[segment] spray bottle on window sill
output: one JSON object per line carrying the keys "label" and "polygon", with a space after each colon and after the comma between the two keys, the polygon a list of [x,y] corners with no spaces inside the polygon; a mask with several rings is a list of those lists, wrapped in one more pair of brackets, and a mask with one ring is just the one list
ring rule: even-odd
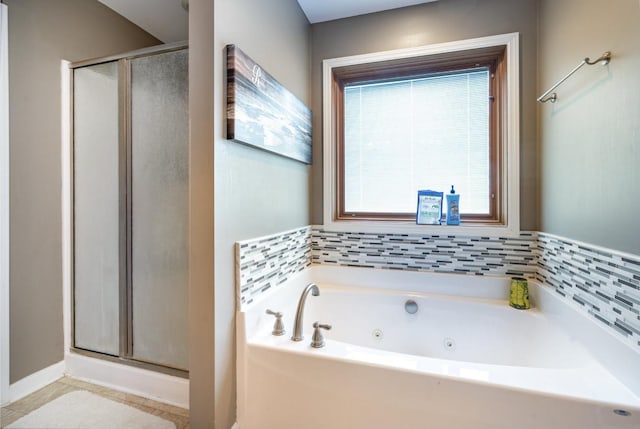
{"label": "spray bottle on window sill", "polygon": [[447,206],[447,210],[446,225],[459,225],[460,223],[459,198],[460,198],[459,194],[456,194],[454,187],[452,184],[450,193],[446,195]]}

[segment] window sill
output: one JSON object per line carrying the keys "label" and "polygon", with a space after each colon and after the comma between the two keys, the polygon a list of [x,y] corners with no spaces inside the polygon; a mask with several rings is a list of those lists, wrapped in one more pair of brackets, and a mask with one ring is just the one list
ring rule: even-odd
{"label": "window sill", "polygon": [[519,228],[512,225],[490,225],[474,224],[448,225],[444,224],[440,225],[418,225],[412,222],[390,221],[332,221],[319,226],[328,231],[339,232],[362,232],[366,233],[405,234],[436,235],[472,236],[491,237],[517,237],[520,233]]}

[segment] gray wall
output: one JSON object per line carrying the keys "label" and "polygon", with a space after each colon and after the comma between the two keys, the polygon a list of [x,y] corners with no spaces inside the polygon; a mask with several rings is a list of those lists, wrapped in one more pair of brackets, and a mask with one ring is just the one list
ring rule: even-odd
{"label": "gray wall", "polygon": [[212,78],[214,74],[214,0],[191,0],[189,6],[189,115],[190,129],[189,152],[189,345],[190,395],[190,428],[214,428],[214,327],[214,226],[213,215],[214,203],[213,174],[214,86]]}
{"label": "gray wall", "polygon": [[547,103],[539,107],[540,131],[540,158],[541,230],[593,244],[640,255],[640,228],[637,223],[640,210],[640,46],[640,2],[636,0],[618,0],[611,2],[600,0],[541,0],[540,5],[539,70],[539,91],[544,91],[567,73],[585,57],[596,58],[609,49],[614,55],[609,66],[585,66],[557,89],[558,100],[555,104]]}
{"label": "gray wall", "polygon": [[10,152],[11,162],[10,185],[10,259],[10,366],[10,383],[14,382],[63,359],[62,261],[61,250],[61,130],[60,63],[62,59],[72,61],[118,53],[142,47],[158,44],[157,40],[95,0],[4,0],[9,11]]}
{"label": "gray wall", "polygon": [[322,60],[330,58],[438,43],[515,32],[520,32],[521,61],[521,228],[525,230],[536,230],[538,226],[537,170],[536,83],[537,25],[535,0],[445,0],[437,2],[312,25],[312,109],[314,113],[314,153],[312,197],[312,224],[322,224],[322,81]]}
{"label": "gray wall", "polygon": [[295,0],[221,0],[215,2],[215,71],[214,75],[215,113],[214,135],[215,155],[215,397],[215,412],[216,428],[228,429],[235,421],[235,290],[234,241],[275,233],[309,224],[310,167],[302,163],[233,142],[225,139],[225,95],[224,82],[225,65],[224,48],[226,44],[235,44],[305,103],[310,104],[309,85],[309,24]]}

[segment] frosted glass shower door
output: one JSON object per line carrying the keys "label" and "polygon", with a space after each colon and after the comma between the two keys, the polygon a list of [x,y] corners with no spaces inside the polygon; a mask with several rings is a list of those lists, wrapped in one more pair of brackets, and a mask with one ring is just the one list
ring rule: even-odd
{"label": "frosted glass shower door", "polygon": [[74,280],[74,347],[118,356],[120,347],[119,300],[120,275],[119,183],[119,123],[118,68],[117,61],[74,69],[74,261],[75,265]]}
{"label": "frosted glass shower door", "polygon": [[83,61],[73,64],[73,266],[73,349],[84,353],[148,368],[185,376],[188,370],[188,171],[188,48],[156,47],[124,55],[116,60],[109,58]]}
{"label": "frosted glass shower door", "polygon": [[188,305],[187,301],[188,267],[188,91],[187,75],[188,55],[186,49],[131,60],[131,141],[130,145],[131,275],[132,358],[180,369],[188,368]]}

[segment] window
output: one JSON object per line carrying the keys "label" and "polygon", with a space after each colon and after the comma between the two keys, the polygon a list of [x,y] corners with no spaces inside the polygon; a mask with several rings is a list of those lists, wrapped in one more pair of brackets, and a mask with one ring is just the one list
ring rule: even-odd
{"label": "window", "polygon": [[378,225],[408,227],[423,231],[425,227],[415,225],[417,190],[432,189],[447,193],[452,184],[461,195],[462,228],[490,228],[515,233],[518,228],[518,181],[517,80],[517,34],[511,34],[404,50],[326,60],[324,64],[324,121],[325,169],[325,226],[352,228],[355,222],[367,227]]}

